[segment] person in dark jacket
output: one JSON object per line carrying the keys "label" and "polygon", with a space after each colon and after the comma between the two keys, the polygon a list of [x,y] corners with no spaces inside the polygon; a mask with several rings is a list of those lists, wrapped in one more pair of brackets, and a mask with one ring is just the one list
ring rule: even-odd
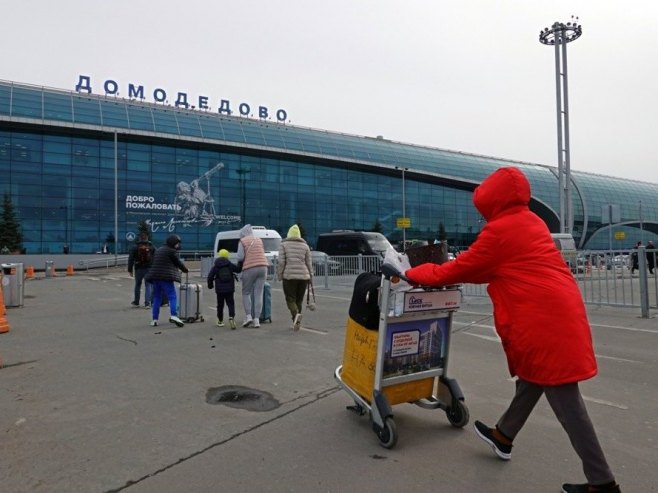
{"label": "person in dark jacket", "polygon": [[162,292],[166,293],[169,302],[170,316],[169,321],[176,324],[179,328],[185,324],[177,315],[177,300],[174,282],[181,282],[181,276],[180,271],[188,274],[188,269],[180,259],[178,253],[181,241],[179,236],[174,234],[168,237],[165,244],[157,249],[154,255],[152,264],[146,276],[146,281],[153,283],[152,316],[151,326],[157,326],[158,323]]}
{"label": "person in dark jacket", "polygon": [[657,252],[655,250],[656,248],[652,240],[647,243],[646,249],[647,267],[651,275],[655,267],[656,257]]}
{"label": "person in dark jacket", "polygon": [[129,253],[128,264],[128,270],[130,277],[134,277],[135,281],[134,290],[134,296],[131,305],[139,308],[140,302],[141,287],[143,280],[145,286],[144,306],[149,308],[151,301],[151,283],[144,280],[152,263],[154,253],[155,249],[152,243],[150,242],[146,233],[142,233],[138,241],[131,249]]}
{"label": "person in dark jacket", "polygon": [[643,242],[639,241],[635,244],[634,250],[631,254],[631,275],[633,275],[635,270],[639,270],[639,258],[638,253],[639,247],[643,244],[641,243]]}
{"label": "person in dark jacket", "polygon": [[207,277],[207,284],[209,289],[215,289],[217,302],[217,321],[216,325],[220,327],[224,326],[223,316],[224,304],[228,306],[229,321],[229,325],[232,330],[236,329],[235,316],[235,303],[234,299],[235,285],[235,273],[240,272],[240,268],[229,260],[229,252],[225,249],[221,249],[218,253],[218,257],[215,261]]}
{"label": "person in dark jacket", "polygon": [[516,392],[509,406],[493,429],[479,421],[474,422],[476,434],[490,446],[499,458],[510,461],[513,441],[524,425],[538,401],[544,395],[582,462],[587,484],[563,484],[563,493],[619,493],[620,489],[603,453],[578,386],[579,382],[597,375],[597,364],[593,348],[591,332],[581,292],[570,271],[556,247],[546,225],[529,207],[531,192],[529,180],[518,168],[506,167],[493,172],[474,190],[473,203],[487,221],[474,243],[453,261],[440,264],[426,263],[406,271],[406,277],[419,285],[442,286],[463,283],[485,283],[494,308],[495,328],[501,340],[511,376],[516,376]]}

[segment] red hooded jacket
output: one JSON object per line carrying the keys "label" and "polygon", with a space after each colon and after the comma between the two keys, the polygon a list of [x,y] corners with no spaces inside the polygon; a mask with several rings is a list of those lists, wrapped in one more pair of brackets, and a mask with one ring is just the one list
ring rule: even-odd
{"label": "red hooded jacket", "polygon": [[488,222],[474,243],[453,261],[439,265],[428,263],[406,270],[406,276],[417,284],[439,286],[460,283],[489,283],[488,292],[493,303],[496,330],[502,341],[511,375],[545,387],[581,381],[596,376],[597,367],[592,345],[591,331],[580,291],[568,267],[556,247],[544,222],[529,209],[530,185],[526,177],[519,169],[510,167],[496,170],[474,191],[473,203]]}

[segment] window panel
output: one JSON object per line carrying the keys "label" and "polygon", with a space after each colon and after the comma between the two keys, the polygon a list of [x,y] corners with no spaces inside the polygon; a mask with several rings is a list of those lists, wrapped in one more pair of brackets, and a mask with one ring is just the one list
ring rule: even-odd
{"label": "window panel", "polygon": [[45,92],[44,95],[44,118],[48,119],[64,121],[72,121],[72,103],[70,95]]}

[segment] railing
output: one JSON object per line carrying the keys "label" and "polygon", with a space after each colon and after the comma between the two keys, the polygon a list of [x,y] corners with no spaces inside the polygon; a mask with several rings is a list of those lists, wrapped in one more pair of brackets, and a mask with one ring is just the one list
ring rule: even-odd
{"label": "railing", "polygon": [[205,251],[201,250],[180,250],[179,253],[180,257],[186,260],[195,261],[199,261],[203,258],[209,257],[214,258],[213,252],[210,250]]}
{"label": "railing", "polygon": [[[658,267],[650,270],[650,266],[656,266],[658,261],[658,250],[646,250],[642,248],[638,252],[638,265],[634,270],[631,262],[635,251],[621,250],[599,250],[581,251],[574,263],[570,266],[575,279],[587,304],[640,308],[643,317],[648,317],[649,308],[658,309]],[[315,286],[324,288],[352,286],[359,273],[366,272],[377,272],[381,268],[382,256],[327,256],[314,251],[313,260]],[[488,297],[486,284],[464,284],[462,290],[463,296]],[[275,276],[276,262],[268,269],[268,278],[273,282],[277,282]]]}
{"label": "railing", "polygon": [[[381,264],[383,259],[380,255],[370,256],[359,255],[353,256],[328,256],[314,251],[313,256],[314,282],[316,286],[323,286],[328,289],[332,286],[352,286],[356,278],[360,273],[367,272],[376,272],[380,270]],[[268,271],[268,278],[276,282],[275,274],[276,270],[276,259]]]}
{"label": "railing", "polygon": [[[575,261],[570,265],[571,269],[580,289],[584,300],[586,304],[640,308],[642,317],[649,318],[649,309],[658,309],[658,270],[657,266],[658,250],[654,249],[647,250],[643,247],[637,250],[596,250],[580,251]],[[486,285],[464,284],[463,291],[464,296],[487,296]],[[637,261],[635,267],[632,261],[637,254]]]}
{"label": "railing", "polygon": [[97,258],[86,259],[78,261],[78,267],[87,270],[91,268],[100,268],[105,267],[107,270],[108,268],[123,265],[127,265],[128,261],[128,255],[120,255],[116,256],[112,255],[104,255]]}

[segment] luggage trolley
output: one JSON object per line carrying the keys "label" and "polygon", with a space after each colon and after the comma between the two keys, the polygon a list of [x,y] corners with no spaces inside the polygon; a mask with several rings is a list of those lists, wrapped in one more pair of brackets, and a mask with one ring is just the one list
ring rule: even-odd
{"label": "luggage trolley", "polygon": [[400,289],[399,279],[406,279],[392,267],[384,264],[379,292],[379,331],[369,330],[350,319],[347,325],[343,364],[336,368],[334,376],[338,383],[354,400],[355,404],[346,408],[360,415],[368,414],[373,428],[382,446],[389,449],[395,446],[398,436],[391,405],[408,402],[426,409],[443,409],[451,426],[462,428],[469,422],[469,413],[464,401],[464,396],[456,380],[448,377],[447,371],[453,313],[459,309],[461,293],[458,287],[436,288],[416,288]]}

